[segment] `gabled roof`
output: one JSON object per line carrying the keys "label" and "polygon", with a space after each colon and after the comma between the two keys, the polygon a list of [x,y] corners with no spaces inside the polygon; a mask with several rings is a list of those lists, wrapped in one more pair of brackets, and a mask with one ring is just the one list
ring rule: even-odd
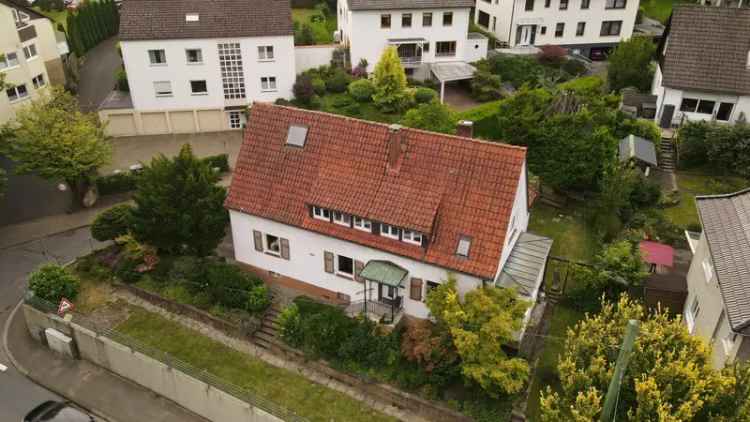
{"label": "gabled roof", "polygon": [[361,10],[379,10],[402,9],[426,9],[441,8],[445,9],[456,8],[469,8],[474,6],[474,0],[348,0],[349,9],[354,11]]}
{"label": "gabled roof", "polygon": [[750,334],[750,188],[746,190],[727,195],[703,196],[696,197],[697,206],[724,302],[729,322],[734,331]]}
{"label": "gabled roof", "polygon": [[[293,35],[290,4],[288,0],[124,0],[120,12],[120,39],[125,41],[140,40],[251,37]],[[197,21],[186,21],[186,14],[198,14]]]}
{"label": "gabled roof", "polygon": [[27,2],[16,0],[0,0],[0,4],[2,4],[15,9],[20,10],[29,15],[33,19],[45,19],[52,20],[47,17],[36,11],[30,7],[29,7]]}
{"label": "gabled roof", "polygon": [[619,147],[619,155],[620,161],[626,161],[632,158],[637,159],[653,166],[657,166],[657,157],[654,143],[649,140],[631,134],[620,140]]}
{"label": "gabled roof", "polygon": [[[496,274],[514,201],[526,155],[526,148],[404,128],[397,133],[406,145],[397,171],[388,168],[389,139],[393,136],[388,125],[324,113],[256,102],[251,109],[245,138],[236,165],[228,197],[225,204],[227,208],[335,237],[491,280]],[[372,220],[422,232],[429,238],[426,248],[312,218],[308,210],[311,205],[329,208]],[[303,148],[285,145],[289,125],[308,126],[307,137]],[[456,256],[458,241],[463,235],[472,239],[468,258]]]}
{"label": "gabled roof", "polygon": [[737,94],[750,94],[750,70],[747,66],[750,47],[750,9],[681,4],[675,6],[669,27],[665,50],[661,62],[663,77],[662,85],[673,88]]}

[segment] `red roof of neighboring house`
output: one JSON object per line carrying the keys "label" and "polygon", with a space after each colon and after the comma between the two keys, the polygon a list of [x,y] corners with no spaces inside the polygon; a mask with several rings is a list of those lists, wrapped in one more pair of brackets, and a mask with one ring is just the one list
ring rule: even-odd
{"label": "red roof of neighboring house", "polygon": [[674,267],[674,250],[671,246],[651,241],[641,241],[639,245],[644,261],[651,264],[663,265],[669,267]]}
{"label": "red roof of neighboring house", "polygon": [[[388,166],[389,142],[393,137],[388,125],[324,113],[256,102],[251,109],[245,138],[239,154],[225,206],[231,209],[339,238],[484,278],[494,278],[505,241],[505,236],[526,155],[525,148],[405,128],[401,128],[396,136],[405,148],[394,170]],[[312,218],[309,209],[310,204],[352,214],[364,218],[426,233],[429,240],[426,248]],[[303,148],[286,145],[288,129],[291,124],[308,126],[306,142]],[[456,256],[456,250],[460,236],[471,237],[471,245],[468,258]]]}

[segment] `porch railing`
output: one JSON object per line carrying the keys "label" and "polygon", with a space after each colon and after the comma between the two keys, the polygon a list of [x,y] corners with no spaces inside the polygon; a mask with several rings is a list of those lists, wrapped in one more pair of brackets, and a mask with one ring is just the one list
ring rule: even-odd
{"label": "porch railing", "polygon": [[422,60],[422,56],[399,56],[400,60],[402,64],[411,65],[417,64],[421,64]]}
{"label": "porch railing", "polygon": [[346,307],[345,312],[350,316],[355,316],[364,313],[370,316],[374,316],[380,321],[387,324],[393,323],[402,311],[403,299],[399,297],[388,303],[372,300],[365,299],[353,302],[352,302]]}

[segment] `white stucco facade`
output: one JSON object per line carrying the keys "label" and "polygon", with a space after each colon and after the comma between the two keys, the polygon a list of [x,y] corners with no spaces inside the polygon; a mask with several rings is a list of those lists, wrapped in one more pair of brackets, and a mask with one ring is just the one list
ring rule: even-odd
{"label": "white stucco facade", "polygon": [[[484,280],[476,276],[462,273],[421,261],[281,223],[268,219],[230,210],[230,216],[236,261],[311,284],[317,287],[346,295],[354,302],[364,299],[364,285],[353,278],[326,272],[324,252],[333,253],[336,258],[341,255],[366,264],[372,260],[383,260],[392,262],[408,271],[407,277],[397,295],[402,296],[404,313],[417,318],[428,318],[428,310],[425,304],[428,282],[441,283],[447,280],[449,273],[454,274],[457,281],[457,287],[461,295],[493,280]],[[526,174],[525,166],[519,177],[519,183],[499,267],[502,268],[520,233],[527,229],[529,213],[527,206]],[[257,250],[254,245],[254,231],[259,231],[263,236],[267,234],[288,240],[289,250],[289,259]],[[410,278],[417,278],[423,281],[420,301],[410,299]]]}
{"label": "white stucco facade", "polygon": [[735,123],[739,121],[747,121],[750,116],[750,96],[725,93],[717,93],[678,89],[664,86],[661,67],[657,66],[652,86],[652,94],[657,96],[657,109],[655,120],[659,124],[665,111],[664,107],[670,105],[674,107],[674,111],[671,123],[676,126],[688,121],[714,121],[722,123]]}
{"label": "white stucco facade", "polygon": [[[589,55],[592,48],[609,48],[630,37],[633,31],[639,4],[639,0],[612,1],[607,8],[607,0],[530,0],[478,0],[476,4],[475,23],[494,34],[502,42],[506,42],[511,47],[519,45],[560,45],[575,50],[579,50],[580,54]],[[602,35],[603,22],[620,22],[618,34]],[[562,31],[557,31],[558,25],[562,25]]]}
{"label": "white stucco facade", "polygon": [[[422,78],[429,77],[427,64],[442,62],[472,62],[487,56],[487,38],[470,39],[468,31],[470,12],[469,8],[447,8],[380,10],[349,10],[346,0],[338,0],[338,28],[341,33],[341,41],[350,48],[352,65],[356,65],[362,58],[368,61],[368,71],[372,71],[384,49],[390,45],[410,47],[413,43],[420,53],[411,54],[404,51],[399,51],[405,68],[414,70],[415,77]],[[451,53],[438,52],[438,43],[453,42],[455,46]],[[382,16],[390,16],[390,25],[384,28],[380,20]],[[411,23],[408,27],[404,25],[404,15],[411,15]],[[444,24],[445,14],[451,15],[451,24]],[[420,59],[409,60],[418,55]]]}
{"label": "white stucco facade", "polygon": [[[291,99],[295,73],[293,37],[289,36],[228,39],[200,39],[125,41],[121,43],[124,66],[126,70],[134,109],[140,111],[222,109],[228,106],[248,105],[254,101],[272,102],[278,98]],[[222,72],[220,66],[218,44],[238,43],[240,47],[245,91],[245,98],[226,99],[222,85]],[[170,82],[172,95],[156,95],[154,82]],[[165,64],[151,64],[149,50],[164,50]],[[207,93],[192,93],[190,81],[206,81]],[[196,63],[188,63],[186,50],[200,50],[202,60]],[[273,46],[273,59],[260,58],[258,49],[262,46]],[[275,88],[263,88],[261,80],[265,77],[275,77]]]}
{"label": "white stucco facade", "polygon": [[750,340],[746,337],[732,332],[727,318],[722,296],[717,279],[705,234],[704,232],[701,236],[692,259],[687,278],[688,295],[685,302],[684,319],[690,332],[704,339],[710,346],[714,366],[720,368],[736,360],[746,360],[750,358]]}
{"label": "white stucco facade", "polygon": [[[5,83],[9,85],[0,95],[0,125],[15,117],[15,112],[36,97],[52,83],[64,83],[64,73],[55,29],[49,19],[32,16],[20,10],[0,4],[0,56],[4,57],[0,71],[5,77]],[[67,44],[63,41],[60,46],[67,50]]]}

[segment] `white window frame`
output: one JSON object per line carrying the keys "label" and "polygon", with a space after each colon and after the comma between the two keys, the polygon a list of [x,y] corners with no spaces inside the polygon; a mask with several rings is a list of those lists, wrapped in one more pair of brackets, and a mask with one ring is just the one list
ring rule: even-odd
{"label": "white window frame", "polygon": [[42,87],[46,86],[46,81],[44,77],[44,74],[40,74],[32,78],[32,83],[35,89],[38,89]]}
{"label": "white window frame", "polygon": [[[25,84],[19,84],[5,88],[6,96],[8,91],[13,90],[15,93],[15,98],[12,100],[10,95],[8,95],[9,103],[14,103],[22,101],[29,98],[29,94],[28,89]],[[23,88],[23,95],[22,95],[18,88]]]}
{"label": "white window frame", "polygon": [[312,213],[314,218],[325,221],[331,221],[331,211],[328,209],[316,206],[312,206]]}
{"label": "white window frame", "polygon": [[275,60],[274,49],[273,45],[265,45],[261,46],[258,46],[258,61],[271,61]]}
{"label": "white window frame", "polygon": [[[266,233],[263,233],[263,242],[264,252],[276,256],[281,256],[281,238],[278,236]],[[276,246],[278,250],[276,251],[272,249],[272,241],[268,237],[276,238]]]}
{"label": "white window frame", "polygon": [[[187,48],[189,49],[185,49],[185,53],[186,63],[189,65],[201,65],[204,63],[203,60],[202,49],[198,48]],[[191,61],[190,58],[190,52],[191,52],[196,50],[197,54],[197,61]]]}
{"label": "white window frame", "polygon": [[427,297],[430,292],[441,285],[441,283],[428,280],[425,280],[424,289],[423,296],[422,294],[423,301],[427,302],[426,301]]}
{"label": "white window frame", "polygon": [[[1,54],[2,58],[0,63],[4,66],[0,67],[0,71],[4,71],[7,70],[12,69],[20,65],[17,52],[13,51],[12,52]],[[12,62],[9,58],[11,55],[15,57]]]}
{"label": "white window frame", "polygon": [[[457,41],[437,41],[435,44],[435,57],[455,57],[457,52]],[[440,52],[440,46],[452,46],[452,51],[450,48],[448,52]]]}
{"label": "white window frame", "polygon": [[[196,96],[203,96],[208,95],[208,88],[207,81],[205,80],[189,80],[191,95]],[[205,85],[205,91],[197,91],[197,92],[193,90],[193,82],[203,82]]]}
{"label": "white window frame", "polygon": [[403,232],[402,239],[404,242],[413,244],[418,245],[422,245],[423,234],[419,232],[403,229],[402,234]]}
{"label": "white window frame", "polygon": [[711,262],[709,257],[704,257],[701,264],[706,278],[706,283],[710,283],[711,279],[712,280],[715,273],[714,268]]}
{"label": "white window frame", "polygon": [[700,311],[700,303],[697,296],[694,296],[691,302],[686,301],[685,317],[685,321],[688,327],[688,331],[692,334],[695,327],[695,319],[697,315]]}
{"label": "white window frame", "polygon": [[380,232],[381,236],[394,239],[400,239],[400,230],[398,227],[383,223],[382,222]]}
{"label": "white window frame", "polygon": [[[355,268],[355,262],[354,258],[347,256],[335,254],[334,270],[336,275],[341,276],[348,278],[354,278]],[[344,272],[339,270],[340,264],[340,258],[343,258],[351,260],[351,264],[352,272],[350,273]]]}
{"label": "white window frame", "polygon": [[240,111],[229,111],[228,114],[229,123],[229,127],[232,129],[240,129],[242,126],[241,116]]}
{"label": "white window frame", "polygon": [[38,57],[38,52],[36,48],[35,44],[32,43],[22,47],[23,52],[26,59],[28,61],[32,60]]}
{"label": "white window frame", "polygon": [[332,216],[333,214],[333,222],[336,224],[348,227],[352,226],[351,225],[351,215],[338,211],[333,211]]}
{"label": "white window frame", "polygon": [[[171,81],[153,81],[156,98],[157,97],[172,97],[173,95],[173,90],[171,85]],[[158,88],[158,84],[168,84],[169,86],[169,91],[163,90],[161,92]]]}
{"label": "white window frame", "polygon": [[264,76],[260,78],[261,80],[261,91],[264,92],[273,92],[277,91],[277,84],[276,77],[274,76]]}
{"label": "white window frame", "polygon": [[[149,62],[151,66],[166,66],[167,64],[166,53],[164,49],[149,49],[148,52]],[[163,62],[156,62],[153,60],[157,57],[157,53],[152,54],[152,52],[161,52],[161,57],[162,55]]]}
{"label": "white window frame", "polygon": [[[467,236],[461,235],[458,242],[456,251],[456,255],[460,257],[468,258],[471,252],[471,247],[472,239]],[[466,245],[466,254],[462,253],[462,245]]]}
{"label": "white window frame", "polygon": [[353,227],[356,229],[367,232],[372,232],[372,222],[369,220],[360,217],[354,216],[353,217]]}

